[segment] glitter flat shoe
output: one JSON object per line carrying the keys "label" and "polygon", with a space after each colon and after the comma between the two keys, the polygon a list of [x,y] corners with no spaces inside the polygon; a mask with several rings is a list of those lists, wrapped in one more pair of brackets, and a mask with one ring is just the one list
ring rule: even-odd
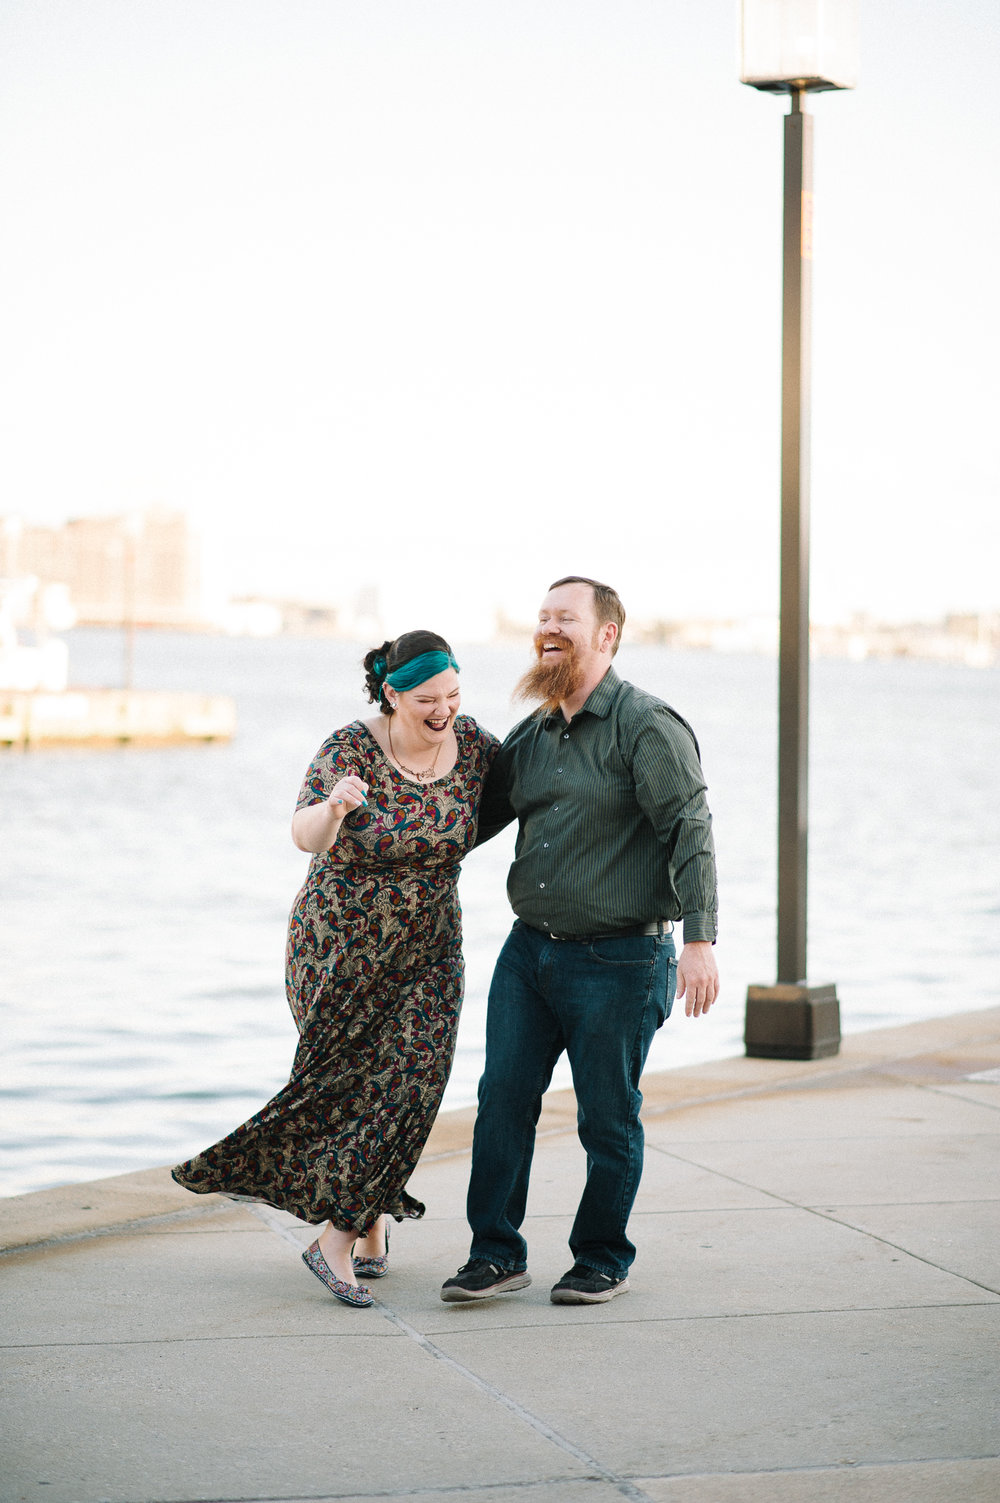
{"label": "glitter flat shoe", "polygon": [[378,1257],[354,1257],[352,1261],[355,1274],[370,1278],[380,1278],[385,1276],[388,1270],[388,1252],[390,1229],[388,1219],[385,1223],[385,1254]]}
{"label": "glitter flat shoe", "polygon": [[310,1270],[331,1292],[340,1301],[354,1307],[370,1307],[373,1303],[373,1297],[368,1289],[336,1278],[330,1269],[316,1240],[302,1255],[302,1260]]}

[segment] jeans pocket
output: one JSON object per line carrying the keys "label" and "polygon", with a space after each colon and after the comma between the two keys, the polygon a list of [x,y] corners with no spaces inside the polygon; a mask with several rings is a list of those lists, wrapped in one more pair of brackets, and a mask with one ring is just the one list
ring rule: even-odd
{"label": "jeans pocket", "polygon": [[663,1016],[664,1022],[670,1015],[676,994],[677,978],[677,958],[671,955],[668,960],[665,997],[665,1004]]}
{"label": "jeans pocket", "polygon": [[626,937],[605,939],[593,942],[588,948],[588,957],[601,965],[613,966],[644,967],[651,969],[654,965],[656,939],[651,936],[638,935]]}

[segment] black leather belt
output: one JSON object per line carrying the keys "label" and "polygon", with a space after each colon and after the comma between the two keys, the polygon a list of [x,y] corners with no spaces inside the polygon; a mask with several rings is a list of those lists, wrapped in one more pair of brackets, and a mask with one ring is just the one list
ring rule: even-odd
{"label": "black leather belt", "polygon": [[547,937],[560,942],[591,943],[616,939],[645,936],[660,936],[673,932],[673,922],[668,919],[657,919],[646,924],[604,933],[584,936],[559,934],[548,931],[542,931]]}

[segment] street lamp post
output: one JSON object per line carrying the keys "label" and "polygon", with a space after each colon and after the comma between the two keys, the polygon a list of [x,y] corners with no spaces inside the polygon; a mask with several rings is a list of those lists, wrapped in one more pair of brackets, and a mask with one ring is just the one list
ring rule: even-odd
{"label": "street lamp post", "polygon": [[759,1057],[809,1059],[836,1053],[840,1043],[839,1003],[835,985],[810,985],[806,978],[807,898],[809,648],[809,563],[812,233],[812,117],[805,109],[809,92],[854,87],[856,69],[857,0],[742,0],[742,82],[762,91],[790,95],[791,109],[784,122],[781,476],[781,561],[779,646],[777,984],[748,987],[745,1029],[746,1054]]}

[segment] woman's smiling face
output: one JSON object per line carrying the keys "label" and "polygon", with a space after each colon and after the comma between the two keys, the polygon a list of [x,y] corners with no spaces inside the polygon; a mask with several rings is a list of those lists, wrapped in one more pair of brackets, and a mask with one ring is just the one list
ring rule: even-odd
{"label": "woman's smiling face", "polygon": [[459,678],[455,669],[449,667],[410,690],[397,692],[395,714],[392,718],[412,737],[438,744],[450,729],[460,706],[460,693]]}

